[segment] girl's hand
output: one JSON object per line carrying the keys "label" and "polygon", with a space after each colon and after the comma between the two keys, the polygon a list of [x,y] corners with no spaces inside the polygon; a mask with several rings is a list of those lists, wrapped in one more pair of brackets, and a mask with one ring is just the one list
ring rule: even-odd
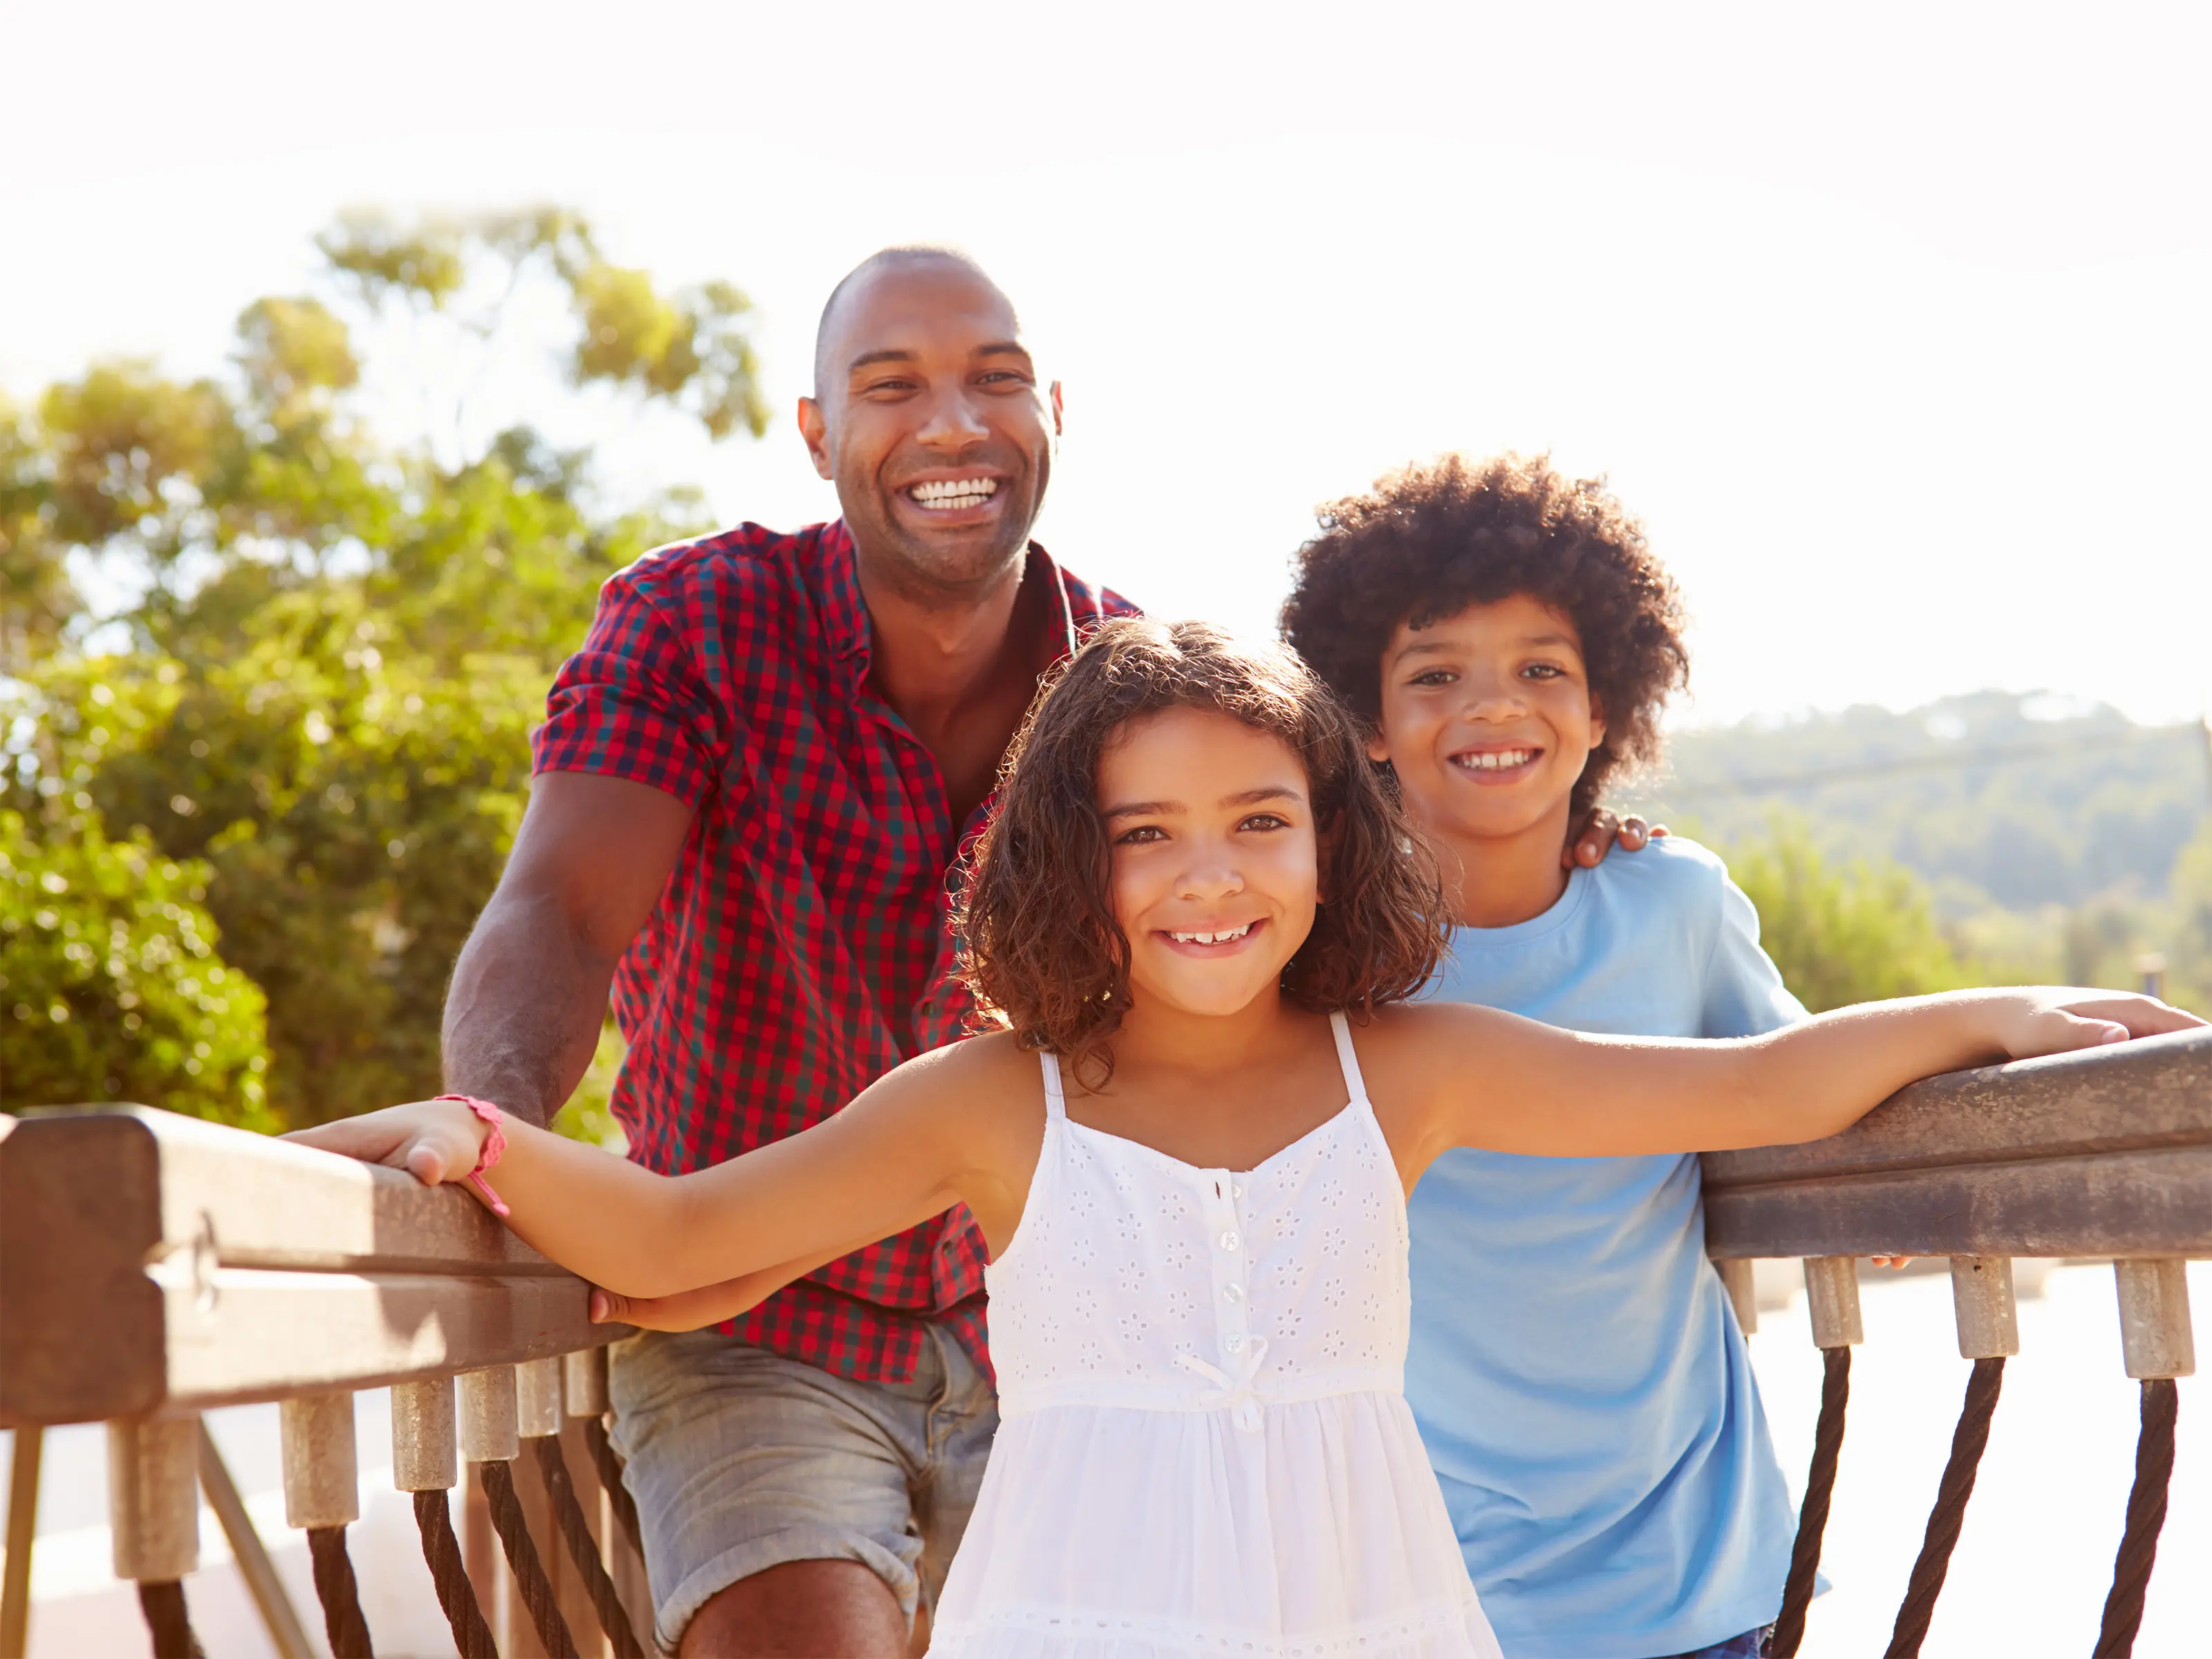
{"label": "girl's hand", "polygon": [[649,1330],[683,1332],[703,1328],[749,1312],[781,1284],[767,1282],[771,1275],[757,1273],[719,1285],[658,1297],[629,1297],[598,1286],[592,1287],[589,1307],[590,1322],[626,1324]]}
{"label": "girl's hand", "polygon": [[296,1131],[282,1137],[316,1148],[408,1171],[426,1185],[464,1182],[475,1168],[490,1127],[459,1101],[434,1100],[407,1103]]}
{"label": "girl's hand", "polygon": [[2014,1060],[2066,1052],[2204,1026],[2204,1020],[2149,997],[2078,988],[2039,987],[1985,994],[1994,1021],[1991,1034],[2002,1052]]}

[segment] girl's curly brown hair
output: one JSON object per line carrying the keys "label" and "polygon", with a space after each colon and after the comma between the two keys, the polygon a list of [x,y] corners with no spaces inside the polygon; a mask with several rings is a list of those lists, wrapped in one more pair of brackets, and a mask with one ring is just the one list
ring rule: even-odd
{"label": "girl's curly brown hair", "polygon": [[1592,696],[1607,730],[1574,788],[1573,811],[1585,812],[1622,771],[1656,762],[1660,750],[1659,719],[1668,694],[1687,684],[1685,616],[1675,582],[1648,548],[1643,528],[1600,480],[1567,480],[1546,459],[1506,454],[1479,462],[1452,455],[1385,476],[1370,491],[1320,508],[1320,533],[1298,550],[1296,585],[1280,615],[1284,636],[1363,720],[1380,721],[1380,660],[1400,623],[1422,627],[1471,606],[1526,593],[1572,619],[1580,638]]}
{"label": "girl's curly brown hair", "polygon": [[1128,940],[1114,916],[1109,889],[1110,837],[1096,796],[1100,757],[1131,723],[1172,708],[1210,709],[1278,738],[1301,757],[1309,778],[1321,848],[1322,903],[1312,931],[1283,971],[1283,991],[1304,1008],[1359,1013],[1413,994],[1431,975],[1443,945],[1447,915],[1434,866],[1414,845],[1400,811],[1366,760],[1358,726],[1313,672],[1279,647],[1244,645],[1211,623],[1127,618],[1107,622],[1034,703],[1001,770],[997,812],[979,842],[959,911],[963,975],[986,1010],[1003,1018],[1026,1048],[1054,1050],[1100,1083],[1112,1073],[1109,1040],[1130,1004]]}

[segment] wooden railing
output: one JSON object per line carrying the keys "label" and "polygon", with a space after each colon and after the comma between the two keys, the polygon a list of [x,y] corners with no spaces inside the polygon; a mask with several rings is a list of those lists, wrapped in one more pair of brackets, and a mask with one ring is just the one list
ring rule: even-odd
{"label": "wooden railing", "polygon": [[[209,1407],[281,1401],[288,1519],[308,1532],[334,1652],[368,1651],[343,1552],[343,1529],[357,1515],[351,1392],[392,1384],[395,1485],[414,1493],[427,1556],[461,1653],[489,1652],[490,1625],[505,1625],[501,1650],[636,1652],[650,1614],[605,1432],[605,1343],[623,1332],[587,1323],[586,1286],[531,1251],[464,1194],[291,1145],[136,1107],[32,1115],[0,1141],[0,1425],[18,1428],[5,1585],[0,1588],[0,1659],[20,1653],[30,1532],[23,1497],[44,1425],[108,1423],[116,1571],[138,1583],[159,1655],[188,1651],[180,1582],[196,1568],[200,1490],[221,1517],[281,1655],[306,1650],[290,1609],[198,1419]],[[1827,1385],[1776,1654],[1796,1651],[1842,1438],[1850,1348],[1861,1340],[1855,1261],[1872,1253],[1950,1257],[1962,1354],[1977,1362],[1959,1434],[1890,1654],[1916,1654],[1959,1530],[2007,1357],[2018,1351],[2009,1263],[2017,1256],[2114,1259],[2127,1374],[2143,1382],[2144,1433],[2099,1656],[2129,1652],[2154,1553],[2172,1446],[2173,1379],[2194,1370],[2183,1260],[2212,1254],[2212,1032],[1930,1079],[1905,1091],[1844,1134],[1817,1143],[1705,1158],[1708,1243],[1747,1328],[1756,1325],[1747,1267],[1753,1258],[1804,1257],[1814,1340],[1826,1352]],[[447,1492],[466,1483],[498,1525],[508,1565],[441,1542]]]}
{"label": "wooden railing", "polygon": [[2130,1652],[2156,1549],[2173,1451],[2175,1380],[2195,1370],[2185,1261],[2212,1255],[2212,1032],[2198,1031],[1927,1079],[1904,1091],[1845,1132],[1820,1142],[1705,1155],[1703,1162],[1708,1245],[1747,1331],[1758,1320],[1749,1267],[1754,1259],[1803,1258],[1811,1329],[1826,1365],[1821,1412],[1784,1607],[1771,1651],[1787,1659],[1801,1640],[1843,1435],[1851,1347],[1862,1342],[1856,1261],[1871,1255],[1949,1257],[1961,1356],[1976,1362],[1954,1449],[1888,1651],[1892,1659],[1918,1653],[1961,1524],[2008,1358],[2020,1351],[2011,1279],[2014,1258],[2104,1258],[2114,1261],[2125,1375],[2142,1382],[2142,1422],[2135,1488],[2118,1542],[2114,1581],[2095,1654],[2102,1659]]}
{"label": "wooden railing", "polygon": [[[533,1252],[459,1190],[425,1188],[406,1174],[142,1107],[33,1113],[0,1139],[0,1426],[17,1430],[5,1585],[0,1588],[0,1656],[22,1651],[37,1457],[45,1426],[106,1422],[116,1574],[137,1583],[159,1659],[191,1651],[181,1582],[198,1567],[201,1492],[218,1515],[279,1655],[307,1652],[295,1614],[199,1419],[204,1410],[243,1402],[280,1401],[287,1520],[307,1532],[333,1652],[368,1651],[343,1534],[359,1513],[352,1392],[392,1384],[395,1486],[413,1494],[428,1561],[461,1652],[507,1651],[635,1653],[650,1626],[634,1524],[605,1436],[605,1344],[627,1330],[588,1323],[586,1285]],[[447,1493],[467,1486],[466,1517],[490,1524],[465,1549],[446,1518]],[[488,1557],[493,1531],[505,1547],[505,1574]]]}

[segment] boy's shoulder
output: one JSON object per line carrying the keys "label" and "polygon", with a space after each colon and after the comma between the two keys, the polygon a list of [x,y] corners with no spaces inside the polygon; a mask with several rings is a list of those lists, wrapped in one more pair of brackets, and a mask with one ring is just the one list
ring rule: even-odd
{"label": "boy's shoulder", "polygon": [[1725,862],[1712,850],[1686,837],[1671,835],[1654,839],[1639,852],[1614,849],[1589,874],[1593,882],[1608,893],[1627,902],[1675,911],[1693,911],[1717,908],[1728,882]]}

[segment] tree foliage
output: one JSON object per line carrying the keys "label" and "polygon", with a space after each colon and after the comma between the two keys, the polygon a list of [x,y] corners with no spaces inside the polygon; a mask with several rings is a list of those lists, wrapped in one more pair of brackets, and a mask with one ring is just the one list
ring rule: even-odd
{"label": "tree foliage", "polygon": [[1728,858],[1731,873],[1759,912],[1762,944],[1797,997],[1814,1012],[1869,1000],[1956,988],[1977,980],[1936,922],[1926,889],[1908,872],[1893,863],[1857,860],[1840,865],[1822,855],[1803,822],[1778,817],[1765,839],[1738,846]]}
{"label": "tree foliage", "polygon": [[[620,505],[603,500],[583,459],[520,428],[442,458],[424,437],[386,441],[359,416],[358,325],[444,313],[489,339],[534,283],[565,295],[576,330],[562,356],[571,384],[607,383],[685,410],[716,435],[765,423],[741,294],[726,284],[665,295],[642,273],[608,264],[580,216],[549,210],[467,221],[348,220],[325,238],[328,295],[262,298],[242,312],[230,374],[182,382],[140,361],[99,362],[21,411],[0,410],[0,804],[10,866],[102,895],[143,865],[144,908],[118,912],[112,896],[0,940],[0,971],[37,992],[0,998],[51,1012],[66,971],[92,974],[42,1030],[36,1066],[9,1056],[4,1097],[15,1104],[128,1096],[258,1124],[310,1122],[435,1090],[440,1008],[451,963],[495,879],[526,799],[528,738],[551,672],[583,635],[600,580],[661,539],[701,527],[686,496]],[[71,564],[135,586],[120,613],[87,616]],[[166,927],[175,947],[82,957],[94,933],[149,941]],[[192,998],[236,982],[223,1038]],[[132,981],[101,990],[127,957]]]}

